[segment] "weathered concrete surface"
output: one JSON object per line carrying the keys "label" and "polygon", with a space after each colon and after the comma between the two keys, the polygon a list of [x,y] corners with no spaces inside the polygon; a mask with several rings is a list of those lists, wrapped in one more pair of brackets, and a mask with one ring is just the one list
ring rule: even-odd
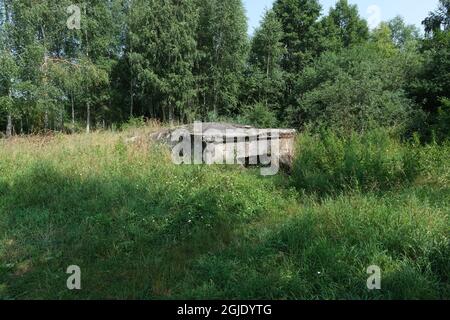
{"label": "weathered concrete surface", "polygon": [[[207,144],[209,146],[205,153],[210,152],[212,158],[216,153],[225,154],[230,151],[229,145],[232,144],[236,150],[245,150],[245,156],[241,154],[236,156],[238,163],[259,165],[261,156],[268,154],[278,156],[281,166],[289,170],[291,169],[293,160],[296,130],[290,129],[257,129],[253,127],[233,124],[229,123],[201,123],[201,131],[198,125],[190,124],[169,129],[165,129],[155,133],[149,137],[154,141],[161,142],[173,147],[179,142],[172,139],[174,133],[183,131],[190,135],[192,140],[197,139],[201,140],[205,149]],[[270,141],[268,150],[264,148],[254,148],[258,141],[266,141]],[[270,150],[270,145],[278,145],[278,150]],[[277,140],[276,143],[272,144],[272,140]]]}

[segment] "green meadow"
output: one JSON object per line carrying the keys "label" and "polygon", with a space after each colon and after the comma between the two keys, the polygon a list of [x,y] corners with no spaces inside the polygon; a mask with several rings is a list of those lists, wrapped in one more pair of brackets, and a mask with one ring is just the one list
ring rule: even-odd
{"label": "green meadow", "polygon": [[[147,129],[129,129],[123,132],[100,132],[89,134],[17,137],[0,142],[0,299],[341,299],[448,299],[450,295],[450,252],[449,235],[450,193],[450,145],[399,141],[381,130],[342,138],[330,133],[313,134],[303,133],[297,137],[297,153],[292,175],[282,173],[272,177],[262,177],[258,168],[244,168],[237,166],[177,166],[172,163],[169,150],[143,139],[129,145],[125,140],[138,132],[145,137]],[[68,290],[66,268],[77,264],[81,269],[81,290]],[[367,290],[367,268],[372,265],[381,267],[381,290]]]}

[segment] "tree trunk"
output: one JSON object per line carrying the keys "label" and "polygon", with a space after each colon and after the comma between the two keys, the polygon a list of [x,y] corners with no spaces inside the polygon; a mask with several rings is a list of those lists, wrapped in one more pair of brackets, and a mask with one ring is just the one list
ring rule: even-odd
{"label": "tree trunk", "polygon": [[8,138],[10,138],[12,135],[12,117],[10,113],[8,113],[7,118],[6,136]]}
{"label": "tree trunk", "polygon": [[166,109],[164,105],[163,105],[161,109],[162,109],[163,124],[164,123],[166,122],[166,114],[165,109]]}
{"label": "tree trunk", "polygon": [[169,121],[170,125],[173,125],[174,121],[174,110],[173,106],[169,101],[168,105],[169,117]]}
{"label": "tree trunk", "polygon": [[130,115],[131,119],[133,116],[134,110],[134,93],[133,89],[134,85],[133,83],[133,79],[131,79],[130,82]]}
{"label": "tree trunk", "polygon": [[[7,118],[6,136],[8,138],[12,136],[12,116],[10,111],[8,111]],[[12,95],[12,91],[10,87],[9,92],[9,97],[11,100]]]}
{"label": "tree trunk", "polygon": [[74,134],[75,130],[75,116],[74,99],[72,95],[71,98],[71,109],[72,125],[72,134]]}
{"label": "tree trunk", "polygon": [[49,127],[49,121],[48,110],[45,110],[44,119],[44,128],[45,132],[47,132]]}
{"label": "tree trunk", "polygon": [[88,101],[87,106],[87,117],[86,132],[87,133],[89,134],[90,132],[90,104]]}
{"label": "tree trunk", "polygon": [[[135,83],[134,78],[133,67],[130,63],[130,93],[130,118],[134,117],[133,116],[134,110],[134,89]],[[130,46],[130,53],[133,54],[133,48],[131,43]]]}
{"label": "tree trunk", "polygon": [[64,130],[64,110],[62,107],[60,110],[60,125],[59,123],[60,127],[60,131],[63,132]]}

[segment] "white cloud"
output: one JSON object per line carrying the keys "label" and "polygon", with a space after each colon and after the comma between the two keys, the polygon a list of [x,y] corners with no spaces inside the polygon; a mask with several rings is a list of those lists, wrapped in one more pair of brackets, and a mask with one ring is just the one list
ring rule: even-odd
{"label": "white cloud", "polygon": [[382,12],[381,8],[377,5],[372,5],[367,8],[368,19],[368,23],[370,28],[373,29],[377,27],[380,23],[382,20]]}

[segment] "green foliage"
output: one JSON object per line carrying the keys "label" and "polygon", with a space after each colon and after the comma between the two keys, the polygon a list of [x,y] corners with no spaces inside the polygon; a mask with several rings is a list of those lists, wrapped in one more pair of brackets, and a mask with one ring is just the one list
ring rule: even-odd
{"label": "green foliage", "polygon": [[14,118],[26,124],[28,128],[21,128],[30,132],[33,128],[63,130],[66,109],[72,109],[73,116],[85,116],[88,123],[91,118],[91,113],[105,121],[108,113],[105,105],[112,105],[109,89],[111,70],[122,48],[120,42],[122,35],[121,0],[105,2],[101,1],[92,1],[87,5],[80,5],[82,17],[82,30],[69,30],[65,22],[68,18],[67,7],[73,3],[69,0],[55,1],[46,0],[35,3],[25,0],[3,0],[0,5],[6,14],[4,23],[0,22],[2,38],[7,38],[7,50],[14,53],[14,58],[19,69],[15,91],[17,111]]}
{"label": "green foliage", "polygon": [[384,127],[397,126],[404,129],[412,125],[419,115],[418,109],[408,97],[404,91],[407,83],[407,76],[416,65],[415,55],[405,54],[398,51],[387,51],[377,43],[356,46],[337,53],[328,52],[323,55],[301,73],[297,82],[298,102],[290,111],[292,122],[297,125],[311,125],[316,128],[323,126],[345,132],[350,132],[354,130],[362,132],[375,127]]}
{"label": "green foliage", "polygon": [[11,54],[6,51],[2,51],[4,52],[0,52],[0,101],[0,110],[5,111],[12,114],[14,108],[13,91],[16,84],[19,71],[16,62]]}
{"label": "green foliage", "polygon": [[444,32],[435,32],[432,38],[427,39],[424,43],[425,57],[425,62],[420,74],[419,75],[418,83],[416,89],[419,100],[423,103],[426,110],[431,112],[436,111],[440,104],[442,98],[449,97],[450,87],[450,31],[446,31]]}
{"label": "green foliage", "polygon": [[364,43],[369,37],[369,29],[366,21],[359,16],[357,5],[349,5],[347,0],[339,0],[334,8],[331,8],[329,14],[321,21],[324,40],[323,41],[326,50],[331,50],[335,51],[344,47],[348,47],[352,45]]}
{"label": "green foliage", "polygon": [[[88,135],[59,136],[44,143],[39,138],[0,142],[0,297],[4,299],[214,299],[446,299],[450,293],[448,282],[448,227],[450,192],[449,146],[413,146],[425,171],[415,183],[395,191],[354,193],[318,199],[314,196],[288,189],[285,177],[262,179],[258,172],[237,167],[177,166],[170,163],[168,151],[156,145],[124,144],[122,136],[104,133]],[[323,144],[311,137],[301,136],[299,149],[330,151],[325,157],[330,165],[346,145],[347,155],[363,156],[364,164],[355,164],[356,171],[365,177],[368,169],[369,181],[380,181],[374,175],[393,180],[388,185],[400,185],[405,175],[399,172],[404,150],[412,146],[402,146],[379,132],[370,137],[354,137],[346,142],[330,136],[329,148],[323,149]],[[65,269],[69,263],[81,266],[83,291],[67,291]],[[382,291],[367,291],[367,267],[374,264],[382,268]]]}
{"label": "green foliage", "polygon": [[255,31],[255,35],[252,39],[252,45],[249,59],[250,63],[266,74],[268,77],[272,76],[277,72],[279,72],[280,64],[283,54],[285,51],[282,43],[283,35],[283,26],[273,11],[267,11],[261,23],[261,27]]}
{"label": "green foliage", "polygon": [[[81,30],[69,30],[66,25],[70,0],[45,0],[34,3],[27,0],[0,0],[0,48],[4,61],[7,55],[16,68],[14,77],[5,76],[9,67],[2,66],[2,117],[0,125],[7,128],[21,127],[21,132],[38,132],[42,130],[65,130],[64,122],[71,120],[73,132],[77,123],[86,123],[86,130],[119,125],[131,117],[142,117],[181,123],[210,119],[226,119],[239,122],[248,115],[248,106],[263,106],[282,123],[300,129],[307,125],[318,127],[323,126],[344,131],[362,131],[382,125],[407,128],[408,134],[418,129],[431,140],[433,130],[442,135],[446,129],[438,129],[438,110],[445,109],[441,102],[448,98],[448,37],[448,0],[441,0],[440,5],[424,22],[427,31],[425,39],[421,38],[417,27],[406,25],[401,17],[394,18],[369,32],[366,21],[359,14],[356,6],[340,0],[323,17],[319,0],[277,0],[267,11],[254,35],[249,40],[245,11],[241,0],[220,1],[216,0],[94,1],[79,5],[81,12]],[[426,114],[417,114],[417,106],[421,106]]]}
{"label": "green foliage", "polygon": [[406,24],[401,16],[397,16],[389,21],[388,25],[391,31],[392,41],[398,48],[406,48],[410,46],[416,46],[420,38],[420,30],[414,25],[406,25]]}
{"label": "green foliage", "polygon": [[280,103],[282,99],[282,93],[284,89],[284,73],[281,67],[282,58],[285,51],[282,41],[283,37],[282,25],[273,11],[267,11],[261,23],[261,27],[255,31],[252,43],[249,60],[249,66],[246,75],[243,98],[251,104],[256,103],[264,104],[272,109],[275,114],[282,115]]}
{"label": "green foliage", "polygon": [[418,176],[420,169],[420,164],[417,155],[408,148],[392,138],[384,131],[373,131],[362,135],[354,134],[344,138],[338,136],[334,133],[327,131],[314,136],[303,135],[300,139],[298,147],[298,155],[295,161],[292,179],[293,184],[299,189],[320,194],[337,194],[341,192],[354,190],[369,191],[383,190],[400,186],[406,183],[411,183]]}
{"label": "green foliage", "polygon": [[130,9],[128,41],[128,57],[132,70],[133,75],[136,79],[136,86],[139,90],[138,102],[148,110],[152,117],[170,121],[177,119],[184,119],[186,110],[195,95],[193,69],[196,58],[196,51],[195,33],[197,21],[197,12],[193,1],[155,1],[151,2],[145,1],[134,1]]}
{"label": "green foliage", "polygon": [[197,37],[197,50],[200,58],[194,71],[196,78],[199,93],[198,100],[201,109],[199,113],[203,116],[210,112],[220,115],[232,115],[237,113],[239,105],[240,86],[243,81],[243,74],[248,54],[249,45],[247,31],[247,21],[242,0],[231,0],[227,1],[217,0],[203,1],[199,0],[200,16]]}
{"label": "green foliage", "polygon": [[284,36],[283,43],[286,48],[287,52],[283,60],[283,67],[286,72],[293,73],[300,71],[316,55],[319,48],[318,37],[319,39],[319,26],[317,21],[321,12],[321,6],[317,0],[276,0],[273,7],[276,14],[283,27]]}
{"label": "green foliage", "polygon": [[429,17],[424,21],[427,31],[427,38],[423,41],[422,46],[424,61],[416,76],[412,82],[409,90],[413,96],[428,114],[428,121],[421,131],[423,136],[432,139],[433,131],[437,134],[439,139],[445,139],[443,135],[447,130],[447,125],[440,120],[445,119],[446,102],[450,97],[450,30],[448,29],[450,1],[444,0],[436,11],[431,13]]}
{"label": "green foliage", "polygon": [[294,93],[295,81],[299,72],[315,58],[319,55],[323,48],[320,38],[322,33],[318,20],[321,13],[321,6],[317,0],[278,0],[274,2],[273,9],[283,28],[283,36],[282,41],[285,52],[281,64],[283,72],[284,83],[281,91],[281,97],[278,103],[278,108],[281,112],[279,119],[288,117],[287,112],[288,108],[296,104],[296,97]]}
{"label": "green foliage", "polygon": [[131,117],[128,121],[121,126],[121,129],[125,131],[126,130],[136,128],[141,128],[145,126],[146,122],[144,117]]}
{"label": "green foliage", "polygon": [[450,140],[450,100],[444,97],[442,101],[442,105],[439,109],[437,113],[433,129],[434,135],[435,133],[435,138],[436,138],[441,141],[444,140]]}
{"label": "green foliage", "polygon": [[384,22],[381,22],[378,27],[377,27],[371,32],[370,37],[371,42],[375,44],[384,56],[389,57],[395,55],[398,51],[393,40],[393,31],[388,23]]}
{"label": "green foliage", "polygon": [[439,33],[444,30],[444,31],[448,31],[450,28],[450,0],[439,0],[439,5],[436,11],[430,13],[430,15],[422,22],[425,27],[426,32],[429,34],[434,34]]}
{"label": "green foliage", "polygon": [[252,125],[256,127],[263,128],[276,128],[278,124],[278,121],[275,113],[272,111],[265,105],[261,103],[258,103],[245,109],[242,116],[244,121],[247,125]]}

